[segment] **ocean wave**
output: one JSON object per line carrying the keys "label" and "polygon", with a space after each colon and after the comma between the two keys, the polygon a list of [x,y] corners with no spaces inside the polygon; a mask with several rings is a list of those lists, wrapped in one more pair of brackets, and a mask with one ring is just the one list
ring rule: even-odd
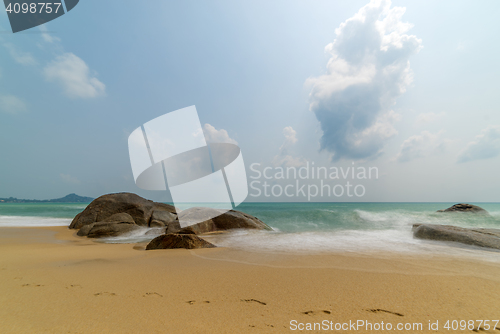
{"label": "ocean wave", "polygon": [[95,239],[96,242],[116,244],[123,244],[138,243],[150,241],[162,233],[152,234],[146,233],[153,230],[157,230],[158,231],[162,229],[158,228],[153,228],[145,227],[140,229],[134,230],[115,237],[106,237]]}
{"label": "ocean wave", "polygon": [[35,216],[0,216],[0,227],[30,227],[41,226],[39,227],[48,226],[67,226],[71,223],[72,219],[64,218],[43,217]]}
{"label": "ocean wave", "polygon": [[363,254],[374,252],[387,252],[405,255],[431,255],[454,256],[465,258],[475,258],[489,261],[500,262],[498,251],[455,243],[421,240],[413,238],[411,230],[374,230],[370,231],[362,230],[343,230],[345,231],[284,233],[263,231],[237,231],[222,235],[211,236],[206,239],[218,246],[256,252],[284,253],[307,254],[314,253],[318,254],[325,253],[341,253],[345,252]]}

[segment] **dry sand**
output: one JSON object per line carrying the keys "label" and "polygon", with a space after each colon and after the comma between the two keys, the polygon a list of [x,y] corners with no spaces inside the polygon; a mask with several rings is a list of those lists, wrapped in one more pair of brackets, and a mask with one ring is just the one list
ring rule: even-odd
{"label": "dry sand", "polygon": [[[246,252],[222,248],[198,250],[166,250],[144,251],[142,245],[97,243],[77,236],[65,227],[50,228],[0,228],[0,333],[292,333],[290,322],[303,323],[343,324],[360,320],[396,327],[398,323],[422,323],[422,330],[373,330],[377,333],[472,333],[470,329],[453,331],[442,328],[448,320],[492,320],[500,318],[500,264],[435,257],[401,256],[394,254],[350,255],[346,254],[292,255]],[[346,332],[371,333],[364,326],[354,331],[352,326]],[[439,331],[428,330],[429,323],[439,322]],[[482,333],[500,333],[491,329]],[[306,332],[337,332],[332,330]]]}

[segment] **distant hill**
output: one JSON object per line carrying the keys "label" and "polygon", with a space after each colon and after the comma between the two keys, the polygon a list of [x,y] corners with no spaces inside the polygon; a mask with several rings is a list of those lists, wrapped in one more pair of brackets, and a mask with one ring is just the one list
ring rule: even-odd
{"label": "distant hill", "polygon": [[94,198],[81,196],[72,193],[61,198],[48,200],[38,200],[22,199],[12,198],[14,197],[6,198],[0,198],[0,203],[89,203],[94,200]]}

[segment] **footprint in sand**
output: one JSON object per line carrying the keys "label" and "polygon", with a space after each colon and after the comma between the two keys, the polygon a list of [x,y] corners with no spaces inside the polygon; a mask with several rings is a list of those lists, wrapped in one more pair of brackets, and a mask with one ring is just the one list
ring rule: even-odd
{"label": "footprint in sand", "polygon": [[143,297],[152,296],[162,297],[164,296],[156,292],[148,292],[144,294]]}
{"label": "footprint in sand", "polygon": [[384,312],[382,313],[387,313],[402,317],[403,316],[404,316],[403,314],[386,310],[382,309],[367,309],[365,310],[373,313],[379,313]]}
{"label": "footprint in sand", "polygon": [[203,303],[207,304],[211,302],[210,301],[206,301],[198,302],[194,300],[189,301],[185,302],[191,305],[193,305],[199,303]]}
{"label": "footprint in sand", "polygon": [[309,311],[302,312],[303,314],[310,315],[327,314],[331,314],[331,311],[326,310],[312,311],[313,310]]}
{"label": "footprint in sand", "polygon": [[[485,329],[486,328],[480,327],[478,328],[480,329],[475,328],[471,330],[474,332],[487,332],[491,333],[490,331]],[[500,331],[500,328],[498,327],[494,328],[499,331]]]}
{"label": "footprint in sand", "polygon": [[105,292],[98,292],[100,293],[95,293],[94,296],[116,296],[116,294],[115,293]]}
{"label": "footprint in sand", "polygon": [[255,299],[241,299],[241,301],[246,302],[254,302],[258,303],[262,305],[267,305],[266,303]]}
{"label": "footprint in sand", "polygon": [[22,287],[40,287],[44,285],[38,284],[23,284]]}

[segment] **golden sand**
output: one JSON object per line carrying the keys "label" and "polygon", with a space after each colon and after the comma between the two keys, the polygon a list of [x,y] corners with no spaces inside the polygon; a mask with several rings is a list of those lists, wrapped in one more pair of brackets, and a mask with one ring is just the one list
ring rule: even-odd
{"label": "golden sand", "polygon": [[[144,245],[99,243],[75,236],[75,232],[63,227],[49,228],[0,228],[0,333],[282,333],[299,332],[299,328],[316,325],[316,330],[303,332],[414,333],[473,333],[470,329],[453,331],[443,328],[447,320],[494,320],[500,318],[500,264],[440,257],[406,256],[390,254],[350,255],[346,254],[294,255],[247,252],[223,248],[194,250],[166,250],[144,251]],[[372,331],[362,326],[353,331],[352,323],[384,324],[384,330]],[[397,324],[415,324],[422,323],[422,329],[396,330]],[[429,323],[437,323],[440,330],[429,330]],[[350,323],[350,329],[335,331],[335,325],[345,327]],[[391,331],[385,329],[388,323],[394,327]],[[491,329],[482,333],[500,333]]]}

